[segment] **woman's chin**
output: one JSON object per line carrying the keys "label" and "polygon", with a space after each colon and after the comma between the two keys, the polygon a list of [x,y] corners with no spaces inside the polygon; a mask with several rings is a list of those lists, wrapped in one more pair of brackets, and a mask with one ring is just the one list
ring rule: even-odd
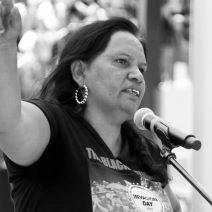
{"label": "woman's chin", "polygon": [[137,111],[138,107],[138,106],[133,105],[135,106],[131,105],[127,107],[124,107],[122,108],[126,117],[126,120],[132,120],[136,111]]}

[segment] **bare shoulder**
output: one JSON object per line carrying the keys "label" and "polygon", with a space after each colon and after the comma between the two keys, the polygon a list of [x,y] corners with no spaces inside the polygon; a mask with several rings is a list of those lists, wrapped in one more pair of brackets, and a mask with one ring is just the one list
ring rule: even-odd
{"label": "bare shoulder", "polygon": [[31,103],[27,102],[22,102],[22,106],[21,115],[20,119],[17,125],[9,132],[4,134],[0,134],[0,137],[2,145],[1,147],[3,151],[11,160],[20,165],[26,166],[31,164],[37,160],[41,156],[47,145],[49,141],[50,135],[50,127],[46,117],[42,111],[35,105]]}
{"label": "bare shoulder", "polygon": [[165,188],[165,190],[168,196],[172,206],[173,210],[173,212],[182,212],[181,207],[179,201],[177,197],[172,190],[169,184],[167,184]]}

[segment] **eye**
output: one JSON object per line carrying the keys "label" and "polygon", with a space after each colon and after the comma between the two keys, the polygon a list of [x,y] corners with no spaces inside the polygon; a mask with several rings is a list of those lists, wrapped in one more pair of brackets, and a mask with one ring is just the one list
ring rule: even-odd
{"label": "eye", "polygon": [[139,66],[141,67],[138,66],[139,69],[142,74],[144,74],[146,72],[147,68],[146,66]]}
{"label": "eye", "polygon": [[127,59],[122,58],[118,58],[117,60],[116,58],[116,62],[123,65],[127,65],[128,63]]}
{"label": "eye", "polygon": [[140,72],[143,74],[146,72],[146,69],[142,68],[144,67],[139,67]]}

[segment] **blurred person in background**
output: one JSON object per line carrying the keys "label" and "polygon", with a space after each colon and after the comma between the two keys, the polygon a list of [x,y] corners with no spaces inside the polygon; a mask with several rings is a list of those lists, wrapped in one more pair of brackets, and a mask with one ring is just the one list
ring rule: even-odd
{"label": "blurred person in background", "polygon": [[[0,103],[0,147],[4,153],[5,162],[8,170],[9,180],[12,185],[12,199],[13,197],[16,212],[35,211],[43,212],[90,211],[145,211],[181,212],[179,202],[169,186],[169,181],[166,163],[160,155],[159,147],[141,134],[130,121],[140,105],[145,89],[144,75],[147,68],[145,42],[138,29],[132,22],[123,18],[115,18],[103,21],[99,21],[83,26],[71,35],[61,53],[56,67],[46,79],[38,96],[26,101],[21,101],[20,87],[17,72],[17,39],[21,31],[21,18],[17,8],[13,7],[12,0],[1,0],[0,13]],[[111,193],[115,194],[115,200],[110,201]]]}
{"label": "blurred person in background", "polygon": [[22,99],[29,99],[40,86],[43,78],[48,75],[57,60],[56,55],[62,50],[66,36],[69,37],[72,32],[84,24],[92,22],[96,20],[103,20],[113,16],[123,16],[136,23],[136,1],[132,1],[130,2],[122,0],[114,3],[111,1],[106,2],[91,0],[73,0],[69,1],[65,0],[43,0],[45,1],[37,0],[16,0],[15,6],[18,8],[22,19],[22,30],[18,39],[18,70],[21,88],[21,95]]}
{"label": "blurred person in background", "polygon": [[162,28],[161,45],[161,70],[163,70],[161,77],[161,81],[168,81],[173,80],[174,76],[173,71],[174,63],[178,61],[184,62],[188,63],[188,55],[189,23],[189,4],[190,6],[189,0],[185,1],[167,0],[163,0],[161,8],[161,24]]}

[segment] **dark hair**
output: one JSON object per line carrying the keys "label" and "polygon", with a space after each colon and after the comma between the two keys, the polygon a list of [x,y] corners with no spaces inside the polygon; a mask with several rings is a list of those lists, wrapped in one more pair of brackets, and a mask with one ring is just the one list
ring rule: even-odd
{"label": "dark hair", "polygon": [[139,30],[133,23],[126,19],[121,17],[117,17],[102,21],[97,21],[82,27],[75,32],[70,35],[61,54],[57,65],[55,69],[48,77],[44,82],[40,94],[40,98],[59,103],[60,104],[68,104],[72,106],[77,107],[74,97],[74,92],[78,87],[77,83],[73,80],[70,69],[72,62],[76,60],[81,60],[85,62],[89,63],[105,50],[108,44],[113,33],[119,31],[126,31],[131,33],[140,39],[144,49],[146,50],[145,41],[143,37],[139,37]]}
{"label": "dark hair", "polygon": [[[128,20],[124,18],[119,17],[103,21],[98,21],[82,27],[71,35],[66,44],[60,56],[56,69],[52,72],[44,83],[40,94],[40,98],[48,101],[52,101],[57,103],[61,105],[66,104],[73,106],[74,109],[78,108],[74,98],[74,92],[78,87],[77,83],[73,79],[71,74],[70,67],[71,63],[76,60],[81,60],[85,62],[89,63],[105,50],[109,42],[111,37],[115,32],[120,31],[126,31],[131,33],[137,37],[141,42],[143,46],[145,55],[146,57],[146,50],[145,39],[139,35],[139,30],[133,23]],[[155,161],[154,160],[146,145],[146,140],[141,141],[137,136],[138,135],[127,122],[126,121],[123,125],[124,132],[131,134],[130,150],[135,154],[140,168],[148,174],[154,176],[158,180],[165,184],[166,184],[168,179],[167,175],[166,168],[163,162]],[[82,108],[79,110],[82,111]]]}
{"label": "dark hair", "polygon": [[130,154],[134,156],[136,159],[136,163],[141,171],[142,171],[149,175],[154,181],[161,182],[163,187],[164,187],[168,184],[169,179],[167,171],[167,164],[165,159],[161,157],[160,152],[161,151],[157,145],[151,140],[147,138],[143,135],[141,131],[136,128],[135,124],[129,121],[127,121],[122,124],[122,135],[123,137],[128,139],[129,141],[129,150]]}

